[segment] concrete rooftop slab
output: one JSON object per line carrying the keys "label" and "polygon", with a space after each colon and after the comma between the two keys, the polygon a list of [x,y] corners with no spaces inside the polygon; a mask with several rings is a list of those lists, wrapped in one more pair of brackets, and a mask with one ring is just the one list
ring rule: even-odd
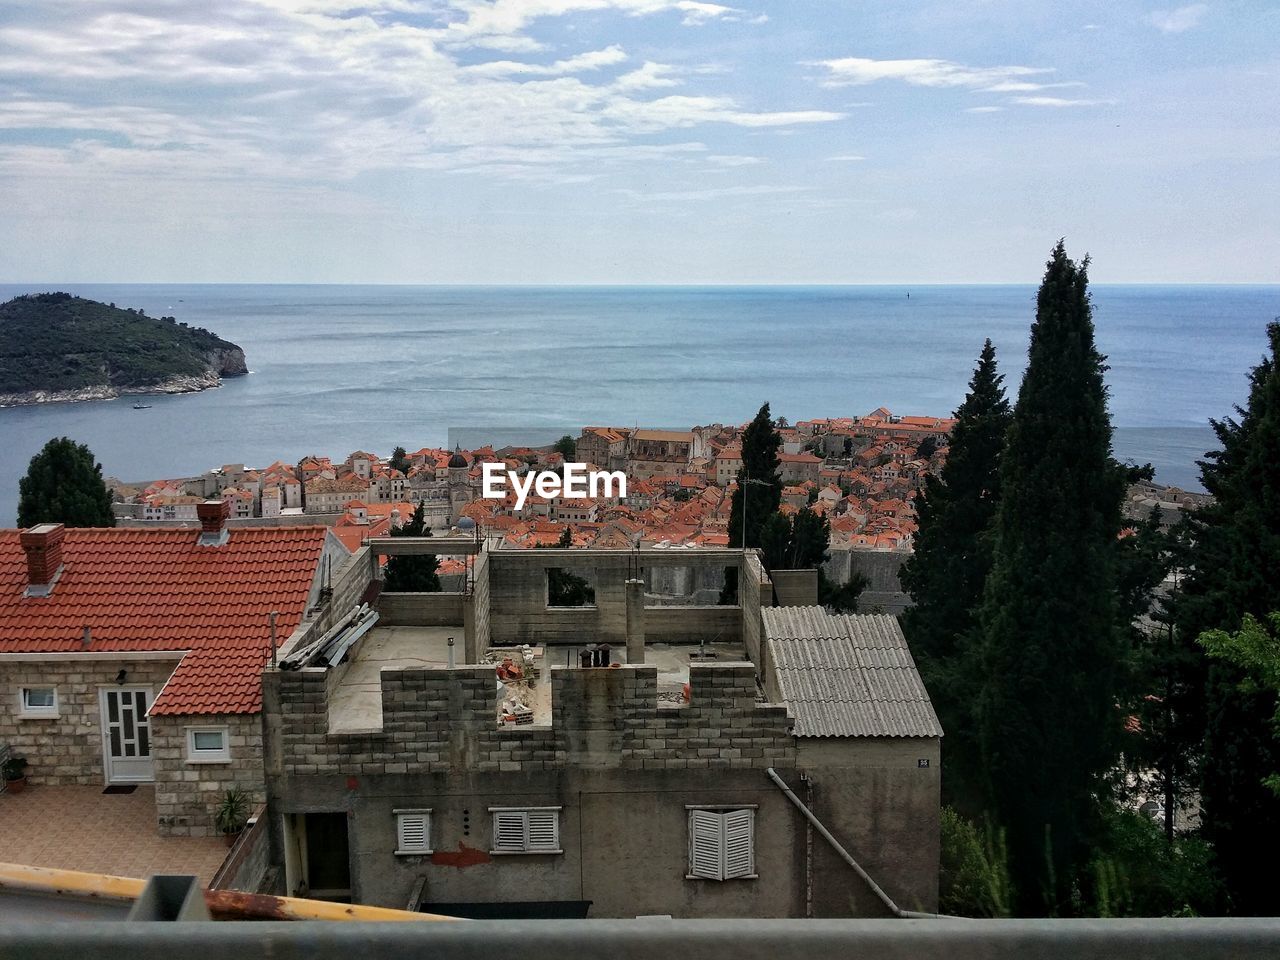
{"label": "concrete rooftop slab", "polygon": [[448,637],[455,637],[456,664],[463,663],[463,627],[458,625],[445,626],[378,626],[362,639],[355,657],[345,665],[345,672],[329,703],[329,728],[332,733],[348,733],[380,730],[382,726],[382,710],[380,674],[383,669],[448,667]]}

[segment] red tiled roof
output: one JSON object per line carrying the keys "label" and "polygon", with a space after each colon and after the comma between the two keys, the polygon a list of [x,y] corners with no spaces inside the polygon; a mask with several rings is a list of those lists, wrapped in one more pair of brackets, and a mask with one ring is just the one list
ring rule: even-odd
{"label": "red tiled roof", "polygon": [[[200,546],[197,531],[186,529],[67,529],[62,546],[64,570],[49,598],[26,598],[27,566],[17,530],[0,530],[0,653],[65,653],[119,651],[189,651],[151,708],[153,714],[252,713],[261,710],[260,673],[270,647],[269,613],[277,610],[276,641],[284,642],[302,619],[326,537],[324,526],[236,528],[222,547]],[[82,644],[85,627],[90,627],[91,645]]]}

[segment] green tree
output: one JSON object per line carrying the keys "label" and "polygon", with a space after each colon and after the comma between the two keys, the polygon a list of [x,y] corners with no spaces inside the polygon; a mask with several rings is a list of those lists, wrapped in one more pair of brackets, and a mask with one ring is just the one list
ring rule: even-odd
{"label": "green tree", "polygon": [[[595,594],[594,589],[588,579],[576,574],[565,568],[547,568],[548,605],[570,607],[595,606]],[[572,548],[572,529],[567,523],[554,547],[561,548]]]}
{"label": "green tree", "polygon": [[[1198,640],[1210,657],[1226,661],[1237,667],[1244,675],[1238,686],[1241,692],[1247,695],[1264,693],[1276,706],[1270,719],[1273,736],[1280,737],[1280,667],[1280,613],[1271,612],[1265,625],[1249,613],[1244,616],[1240,631],[1233,633],[1217,630],[1204,633]],[[1264,786],[1280,797],[1280,772],[1273,770],[1263,778]],[[1276,766],[1280,769],[1280,751],[1272,751]]]}
{"label": "green tree", "polygon": [[[769,404],[765,403],[742,434],[742,467],[737,474],[737,486],[732,498],[728,529],[729,547],[759,547],[761,543],[760,535],[765,522],[778,511],[781,501],[782,484],[778,477],[779,462],[778,451],[781,445],[781,439],[770,418]],[[743,528],[743,499],[745,495],[747,511],[745,539]]]}
{"label": "green tree", "polygon": [[[1188,646],[1206,631],[1239,629],[1247,613],[1259,621],[1280,608],[1280,457],[1280,322],[1267,326],[1270,351],[1250,373],[1247,406],[1236,409],[1237,417],[1211,421],[1222,449],[1209,453],[1200,465],[1202,482],[1214,501],[1187,517],[1185,575],[1173,609],[1176,630]],[[1274,690],[1242,690],[1243,671],[1229,660],[1216,660],[1207,668],[1204,692],[1205,735],[1201,781],[1203,833],[1212,844],[1234,912],[1249,915],[1275,914],[1280,904],[1274,893],[1274,864],[1280,860],[1280,798],[1263,785],[1280,763],[1271,725],[1277,702]]]}
{"label": "green tree", "polygon": [[101,466],[86,445],[62,437],[52,439],[30,461],[27,473],[19,482],[18,526],[25,528],[44,523],[62,523],[70,527],[115,527],[111,496],[104,483]]}
{"label": "green tree", "polygon": [[992,343],[984,343],[965,398],[957,409],[946,463],[939,475],[930,474],[916,503],[918,528],[913,554],[900,570],[900,580],[915,602],[901,617],[903,628],[946,735],[949,775],[943,780],[948,802],[976,815],[981,810],[980,769],[973,717],[976,613],[991,565],[991,530],[1000,496],[999,466],[1011,415]]}
{"label": "green tree", "polygon": [[939,889],[939,910],[946,915],[973,917],[1008,917],[1012,908],[1011,883],[1003,833],[988,825],[981,834],[976,826],[952,808],[943,806],[941,817],[941,838]]}
{"label": "green tree", "polygon": [[576,458],[576,440],[571,436],[567,434],[557,440],[553,446],[553,451],[560,453],[565,462],[574,462]]}
{"label": "green tree", "polygon": [[977,729],[996,819],[1007,831],[1018,914],[1070,912],[1072,885],[1088,856],[1088,840],[1096,823],[1096,798],[1117,758],[1121,726],[1117,701],[1126,653],[1117,582],[1117,545],[1126,473],[1111,457],[1112,433],[1103,378],[1105,358],[1096,350],[1087,280],[1088,259],[1079,265],[1068,258],[1061,240],[1052,252],[1038,296],[1026,370],[1001,459],[999,504],[995,518],[992,563],[980,609],[982,683],[977,702]]}
{"label": "green tree", "polygon": [[[392,556],[388,561],[384,579],[385,590],[393,592],[439,592],[441,588],[438,576],[439,561],[435,554]],[[424,505],[420,501],[409,522],[398,528],[393,527],[390,532],[392,537],[431,537],[432,533],[425,521]]]}
{"label": "green tree", "polygon": [[407,457],[407,450],[402,446],[396,446],[389,461],[389,466],[403,474],[407,475],[410,468],[410,463]]}

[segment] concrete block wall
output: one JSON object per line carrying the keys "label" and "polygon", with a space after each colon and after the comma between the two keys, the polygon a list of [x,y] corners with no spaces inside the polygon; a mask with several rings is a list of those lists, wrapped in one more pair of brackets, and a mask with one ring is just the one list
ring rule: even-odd
{"label": "concrete block wall", "polygon": [[464,621],[464,597],[462,593],[384,593],[379,596],[376,605],[381,624],[389,626],[417,626],[462,625]]}
{"label": "concrete block wall", "polygon": [[742,641],[751,660],[763,667],[762,659],[764,630],[760,607],[772,605],[772,585],[757,554],[752,553],[747,556],[739,582],[739,598],[742,609]]}
{"label": "concrete block wall", "polygon": [[[260,713],[231,715],[219,714],[155,717],[152,721],[152,737],[155,768],[157,821],[161,833],[174,836],[217,836],[213,815],[225,793],[233,787],[248,791],[252,800],[251,811],[266,800]],[[231,760],[227,762],[193,763],[188,760],[186,735],[188,727],[227,727]]]}
{"label": "concrete block wall", "polygon": [[[626,580],[638,575],[661,578],[663,570],[678,569],[695,578],[708,568],[723,578],[725,567],[736,567],[741,557],[737,551],[689,551],[671,555],[660,551],[592,551],[550,549],[534,551],[492,551],[488,553],[490,643],[495,644],[608,642],[622,647],[626,639]],[[660,606],[646,607],[646,632],[653,623],[650,640],[719,639],[725,642],[738,642],[743,634],[740,607],[682,606],[673,611]],[[546,569],[554,567],[569,569],[589,579],[595,591],[595,606],[579,608],[547,607]]]}
{"label": "concrete block wall", "polygon": [[[0,741],[9,743],[15,756],[25,756],[29,763],[28,776],[33,784],[72,785],[104,785],[103,736],[99,690],[114,687],[119,670],[127,670],[127,685],[151,686],[154,699],[177,666],[178,658],[162,660],[90,659],[45,659],[37,661],[6,661],[0,664]],[[56,687],[60,712],[57,718],[41,719],[19,717],[21,687]]]}
{"label": "concrete block wall", "polygon": [[493,668],[475,665],[447,670],[400,670],[382,672],[383,727],[380,732],[329,735],[327,717],[327,670],[269,671],[264,677],[268,740],[267,769],[271,776],[417,774],[539,771],[561,767],[626,767],[635,769],[761,768],[792,763],[796,752],[784,706],[756,703],[755,671],[751,663],[691,666],[691,704],[676,709],[657,706],[657,668],[628,666],[596,669],[553,668],[551,672],[553,717],[551,727],[497,727]]}

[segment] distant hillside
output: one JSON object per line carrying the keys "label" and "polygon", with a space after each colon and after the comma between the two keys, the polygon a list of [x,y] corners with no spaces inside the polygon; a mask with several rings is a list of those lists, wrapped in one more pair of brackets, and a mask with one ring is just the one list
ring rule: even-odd
{"label": "distant hillside", "polygon": [[66,400],[105,399],[129,393],[182,393],[218,386],[221,377],[247,373],[242,348],[203,329],[176,322],[173,317],[151,318],[139,310],[125,309],[63,293],[42,293],[18,297],[0,305],[0,405]]}

